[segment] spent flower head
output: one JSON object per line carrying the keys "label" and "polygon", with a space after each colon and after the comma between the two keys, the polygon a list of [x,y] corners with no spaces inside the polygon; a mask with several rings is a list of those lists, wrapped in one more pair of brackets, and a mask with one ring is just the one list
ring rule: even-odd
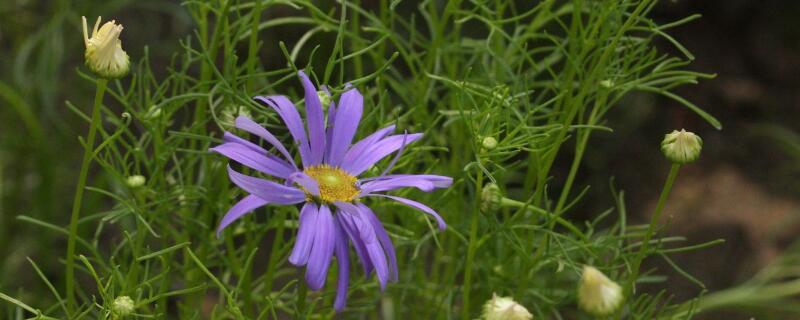
{"label": "spent flower head", "polygon": [[699,156],[702,148],[702,139],[694,133],[681,129],[680,131],[676,130],[666,135],[661,144],[661,150],[668,159],[674,163],[683,164],[694,162]]}
{"label": "spent flower head", "polygon": [[123,29],[122,25],[116,24],[114,20],[107,22],[100,27],[101,17],[98,18],[92,30],[91,37],[89,36],[86,17],[82,17],[83,33],[85,45],[85,63],[90,70],[103,78],[111,79],[125,76],[129,70],[129,56],[122,48],[119,37]]}
{"label": "spent flower head", "polygon": [[622,288],[618,284],[611,280],[599,270],[591,266],[584,266],[578,290],[578,298],[579,306],[585,311],[596,316],[605,316],[611,314],[621,305],[623,298]]}
{"label": "spent flower head", "polygon": [[483,320],[531,320],[533,316],[525,307],[519,304],[510,297],[500,297],[493,293],[493,298],[489,300],[484,304],[483,313]]}
{"label": "spent flower head", "polygon": [[335,255],[338,265],[338,283],[334,307],[337,311],[344,309],[349,281],[349,245],[352,243],[366,273],[375,272],[382,289],[390,281],[398,281],[396,254],[390,237],[373,211],[362,200],[366,198],[387,198],[429,214],[437,221],[440,229],[445,229],[445,222],[434,210],[423,204],[410,199],[384,194],[388,191],[411,187],[427,192],[452,185],[452,178],[438,175],[388,174],[396,161],[391,161],[380,175],[358,178],[384,158],[396,152],[400,155],[406,146],[421,138],[423,134],[404,134],[392,135],[394,124],[379,130],[352,145],[363,111],[363,97],[356,88],[350,88],[342,94],[337,104],[331,101],[326,116],[317,89],[302,70],[299,75],[305,91],[306,126],[294,104],[285,96],[258,96],[255,100],[273,109],[282,118],[300,154],[300,163],[296,162],[285,146],[269,131],[246,116],[235,118],[235,127],[261,138],[276,149],[277,155],[247,140],[227,132],[223,136],[224,143],[210,149],[243,165],[273,178],[269,180],[241,174],[229,166],[228,171],[231,181],[249,194],[231,208],[221,220],[217,233],[247,213],[266,205],[289,205],[302,204],[296,241],[288,260],[293,265],[306,267],[305,281],[312,290],[319,290],[324,286],[331,261]]}

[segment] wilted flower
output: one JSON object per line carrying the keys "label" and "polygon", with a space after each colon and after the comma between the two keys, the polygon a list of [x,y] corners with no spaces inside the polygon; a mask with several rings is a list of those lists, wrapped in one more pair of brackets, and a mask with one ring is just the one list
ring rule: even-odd
{"label": "wilted flower", "polygon": [[111,310],[114,315],[121,317],[127,316],[131,314],[135,309],[135,304],[133,300],[128,296],[120,296],[115,299],[112,304]]}
{"label": "wilted flower", "polygon": [[125,76],[129,70],[129,57],[126,52],[122,49],[119,37],[123,29],[122,25],[117,25],[114,20],[107,22],[100,27],[101,17],[98,18],[92,32],[91,37],[89,37],[86,17],[82,17],[83,31],[85,46],[85,61],[88,68],[101,77],[111,79]]}
{"label": "wilted flower", "polygon": [[232,182],[250,194],[231,208],[219,224],[218,233],[234,221],[257,208],[270,204],[290,205],[304,203],[300,212],[297,239],[288,261],[297,266],[306,266],[305,279],[310,289],[319,290],[324,285],[332,257],[336,255],[339,271],[337,293],[334,304],[335,310],[342,310],[345,304],[349,279],[348,245],[352,242],[367,274],[374,270],[383,289],[387,282],[398,280],[395,250],[388,234],[372,210],[360,201],[363,197],[377,197],[388,198],[424,212],[436,218],[440,230],[445,228],[445,222],[434,210],[416,201],[380,193],[406,187],[414,187],[426,192],[450,186],[453,178],[434,175],[385,175],[393,167],[394,161],[380,175],[367,178],[357,178],[383,158],[395,152],[402,152],[405,146],[421,138],[421,134],[390,135],[395,126],[384,128],[351,145],[362,115],[363,97],[355,87],[343,93],[337,105],[331,102],[326,120],[316,88],[304,73],[299,74],[305,90],[306,127],[293,103],[284,96],[258,96],[255,100],[273,108],[284,121],[300,154],[300,168],[295,162],[294,158],[273,134],[247,117],[239,116],[235,122],[236,127],[262,138],[279,152],[280,156],[272,154],[262,147],[228,132],[224,133],[224,143],[211,149],[239,163],[280,180],[279,182],[244,175],[228,167],[229,176]]}
{"label": "wilted flower", "polygon": [[665,156],[671,161],[675,163],[682,164],[693,162],[698,158],[702,148],[702,139],[698,136],[681,128],[680,132],[676,130],[666,135],[661,144],[661,149]]}
{"label": "wilted flower", "polygon": [[619,307],[623,300],[622,288],[618,284],[611,280],[600,271],[592,266],[584,266],[578,292],[578,301],[581,308],[585,311],[596,316],[605,316],[611,314]]}
{"label": "wilted flower", "polygon": [[486,320],[530,320],[534,317],[526,308],[519,304],[509,297],[500,297],[493,293],[493,298],[487,301],[484,306],[483,319]]}
{"label": "wilted flower", "polygon": [[137,188],[142,186],[146,183],[146,179],[144,176],[140,175],[131,175],[133,176],[129,176],[126,180],[126,183],[129,187],[133,188]]}

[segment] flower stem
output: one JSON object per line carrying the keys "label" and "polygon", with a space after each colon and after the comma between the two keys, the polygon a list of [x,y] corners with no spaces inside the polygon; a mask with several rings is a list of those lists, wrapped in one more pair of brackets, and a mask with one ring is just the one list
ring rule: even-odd
{"label": "flower stem", "polygon": [[97,129],[100,125],[100,106],[107,86],[108,80],[100,77],[97,81],[96,93],[92,112],[91,123],[84,150],[83,158],[80,170],[71,213],[66,260],[66,289],[68,310],[73,313],[75,306],[74,279],[74,262],[75,246],[77,235],[77,230],[80,210],[87,178],[89,166],[91,162]]}
{"label": "flower stem", "polygon": [[298,282],[297,296],[296,305],[296,309],[297,313],[295,318],[300,319],[306,319],[306,301],[308,289],[306,282],[302,278]]}
{"label": "flower stem", "polygon": [[478,224],[480,212],[482,188],[483,172],[482,170],[478,170],[476,180],[476,197],[477,201],[474,207],[473,214],[471,221],[468,248],[464,272],[463,287],[463,319],[466,320],[471,319],[470,312],[470,295],[472,279],[471,281],[473,266],[472,266],[477,246],[477,236]]}
{"label": "flower stem", "polygon": [[635,287],[635,283],[640,271],[641,264],[646,256],[650,245],[649,243],[656,231],[656,227],[660,217],[663,208],[678,174],[681,165],[677,163],[673,163],[659,198],[648,228],[646,232],[639,251],[634,259],[630,277],[626,287],[626,292],[625,296],[630,296],[633,292]]}

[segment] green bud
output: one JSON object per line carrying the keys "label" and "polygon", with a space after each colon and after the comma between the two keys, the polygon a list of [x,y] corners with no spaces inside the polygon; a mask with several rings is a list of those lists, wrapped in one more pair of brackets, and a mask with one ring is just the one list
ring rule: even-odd
{"label": "green bud", "polygon": [[317,93],[322,106],[323,110],[327,111],[332,101],[332,98],[327,92],[323,91],[318,91]]}
{"label": "green bud", "polygon": [[117,316],[122,317],[128,316],[128,315],[132,314],[135,309],[135,304],[133,300],[128,296],[121,296],[116,298],[113,302],[112,307],[112,313]]}
{"label": "green bud", "polygon": [[482,191],[481,200],[481,211],[485,213],[489,213],[498,210],[501,204],[503,197],[502,192],[497,184],[493,183],[490,183],[483,187]]}
{"label": "green bud", "polygon": [[488,136],[484,138],[483,137],[482,144],[483,149],[488,150],[486,151],[492,150],[496,148],[498,144],[498,142],[494,137]]}

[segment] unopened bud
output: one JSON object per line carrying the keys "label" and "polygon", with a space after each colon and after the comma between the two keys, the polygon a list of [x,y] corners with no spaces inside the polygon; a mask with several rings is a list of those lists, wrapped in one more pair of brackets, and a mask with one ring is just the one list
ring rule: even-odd
{"label": "unopened bud", "polygon": [[493,183],[490,183],[483,187],[481,197],[481,211],[485,213],[489,213],[495,211],[500,207],[503,197],[502,192],[497,184]]}
{"label": "unopened bud", "polygon": [[622,288],[618,284],[611,280],[596,268],[589,266],[584,266],[578,291],[578,298],[579,306],[585,311],[591,314],[599,317],[606,316],[614,312],[621,304],[623,300]]}
{"label": "unopened bud", "polygon": [[317,93],[322,106],[323,110],[327,111],[332,101],[332,96],[331,98],[330,94],[325,91],[318,91]]}
{"label": "unopened bud", "polygon": [[484,138],[483,137],[482,144],[483,149],[488,150],[486,151],[492,150],[496,148],[498,144],[498,142],[494,137],[488,136]]}
{"label": "unopened bud", "polygon": [[679,131],[676,130],[666,135],[661,144],[661,150],[668,159],[674,163],[683,164],[694,162],[699,156],[702,148],[702,139],[693,133],[682,129]]}
{"label": "unopened bud", "polygon": [[130,176],[126,179],[126,183],[129,187],[134,188],[138,188],[142,186],[146,183],[146,179],[144,176],[140,175],[132,175],[134,176]]}
{"label": "unopened bud", "polygon": [[116,298],[113,302],[112,307],[112,313],[117,316],[122,317],[132,314],[135,309],[135,304],[133,300],[128,296],[121,296]]}
{"label": "unopened bud", "polygon": [[533,319],[533,315],[524,307],[509,297],[500,297],[494,294],[492,299],[491,299],[484,304],[483,320],[529,320]]}

